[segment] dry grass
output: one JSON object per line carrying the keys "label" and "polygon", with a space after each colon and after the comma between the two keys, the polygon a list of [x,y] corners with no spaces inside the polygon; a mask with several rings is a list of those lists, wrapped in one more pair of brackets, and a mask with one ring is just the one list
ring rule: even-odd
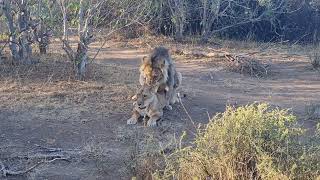
{"label": "dry grass", "polygon": [[[131,160],[128,165],[137,179],[150,178],[155,171],[159,170],[152,178],[172,178],[176,173],[180,173],[178,166],[170,166],[169,160],[175,165],[179,163],[184,163],[185,169],[190,173],[199,170],[199,175],[205,171],[207,167],[214,169],[211,173],[220,172],[229,174],[230,179],[237,176],[246,178],[254,172],[255,165],[246,165],[250,158],[255,158],[255,150],[253,146],[262,139],[271,143],[275,142],[263,137],[253,138],[249,132],[259,131],[265,127],[266,121],[252,121],[244,122],[239,118],[229,122],[229,129],[225,128],[226,124],[216,125],[212,122],[207,126],[214,125],[207,134],[205,129],[200,129],[197,140],[201,139],[204,133],[214,137],[220,133],[227,132],[225,137],[235,141],[227,141],[223,139],[208,142],[205,147],[212,147],[216,145],[230,146],[232,150],[236,151],[235,144],[230,144],[237,140],[249,143],[250,147],[243,143],[244,148],[239,148],[242,154],[221,154],[215,152],[216,148],[207,149],[203,148],[198,152],[196,140],[193,146],[186,148],[179,146],[180,142],[173,136],[162,132],[162,125],[155,130],[147,130],[139,128],[127,128],[121,120],[125,120],[130,114],[131,102],[128,97],[134,93],[138,78],[138,70],[107,64],[90,64],[88,70],[86,81],[76,81],[73,76],[72,69],[72,63],[68,62],[64,56],[57,54],[50,54],[44,57],[39,57],[39,63],[26,66],[10,64],[8,60],[3,60],[0,65],[0,98],[2,102],[0,108],[4,109],[9,108],[16,109],[15,119],[25,118],[23,112],[31,111],[32,116],[26,118],[33,123],[45,123],[42,128],[47,127],[49,122],[56,125],[57,134],[61,134],[60,129],[61,122],[69,124],[63,131],[70,132],[69,127],[80,129],[91,125],[93,134],[97,134],[107,138],[116,139],[120,132],[99,130],[100,126],[113,124],[123,130],[123,134],[129,134],[135,132],[141,133],[136,138],[131,136],[129,142],[135,141],[136,146],[133,152]],[[95,161],[95,165],[101,174],[115,174],[114,171],[110,171],[110,167],[115,165],[110,159],[110,142],[104,139],[99,142],[89,142],[85,149],[90,160]],[[194,49],[196,42],[184,45],[175,43],[169,39],[161,38],[154,40],[154,36],[146,40],[142,38],[119,44],[128,47],[142,47],[146,49],[159,44],[167,44],[171,47],[180,47],[184,50],[191,53],[191,55],[179,55],[183,63],[194,60],[196,55],[203,60],[203,55],[194,50],[203,49],[201,45]],[[309,146],[297,146],[301,152],[310,153],[307,157],[295,156],[298,170],[288,160],[288,167],[282,167],[273,171],[275,167],[272,154],[268,156],[263,156],[263,162],[272,164],[261,164],[272,170],[267,172],[279,172],[283,168],[287,174],[289,167],[293,167],[293,173],[297,172],[306,161],[311,163],[317,156],[313,146],[307,151],[301,147],[311,147]],[[217,99],[216,106],[210,106],[210,102],[190,102],[190,109],[199,105],[200,103],[213,109],[224,106],[225,99]],[[249,70],[242,73],[252,74],[250,69],[262,61],[255,59],[249,63]],[[279,143],[276,147],[280,147],[281,152],[285,157],[289,146],[284,147]],[[187,127],[183,120],[180,128],[170,130],[170,132],[179,132]],[[170,116],[167,122],[180,121],[180,112],[178,116]],[[210,161],[213,156],[202,157],[206,153],[212,153],[221,159]],[[116,152],[125,152],[125,148],[131,149],[127,142],[121,150],[115,148]],[[218,62],[223,58],[208,57],[211,61]],[[184,156],[186,152],[196,156],[186,156],[190,162],[185,161]],[[213,51],[207,45],[203,45],[209,53]],[[199,94],[194,94],[191,100],[197,100]],[[317,114],[318,110],[310,109],[310,113]],[[124,153],[119,153],[119,159],[123,160]],[[203,157],[205,161],[192,161]],[[267,131],[273,133],[272,128],[267,127]],[[186,81],[185,87],[192,86]],[[235,87],[235,83],[231,83],[230,87]],[[69,133],[65,133],[63,137],[68,137]],[[82,133],[73,136],[75,137],[82,136]],[[167,166],[167,172],[161,171]],[[236,132],[229,134],[233,128]],[[217,66],[225,65],[224,61]],[[198,118],[198,114],[196,113],[192,115]],[[54,143],[54,139],[46,142]],[[257,158],[249,162],[257,162]],[[25,127],[25,121],[20,127]],[[92,125],[100,122],[99,126]],[[127,172],[126,167],[120,166]],[[294,89],[301,93],[301,89]],[[190,95],[194,91],[189,89]],[[208,162],[208,164],[201,164],[201,162]],[[229,153],[230,149],[224,148]],[[297,152],[294,148],[291,152]],[[289,175],[284,173],[283,177]],[[102,57],[108,59],[106,55]],[[227,77],[231,73],[226,73]],[[203,177],[213,177],[207,175]],[[120,144],[117,140],[116,145]],[[234,48],[231,52],[235,52]]]}
{"label": "dry grass", "polygon": [[320,52],[316,51],[314,52],[310,55],[309,54],[309,59],[311,64],[314,69],[319,69],[320,67]]}
{"label": "dry grass", "polygon": [[[23,141],[27,142],[31,139],[32,143],[21,147],[27,150],[34,143],[42,143],[49,147],[72,147],[75,143],[77,147],[83,145],[82,138],[87,141],[85,137],[88,131],[94,132],[89,135],[109,137],[111,142],[115,135],[110,130],[115,122],[125,127],[125,121],[120,121],[124,113],[129,115],[131,102],[128,97],[134,93],[136,86],[135,82],[138,78],[138,70],[130,69],[113,65],[108,65],[90,64],[88,68],[88,73],[85,81],[78,81],[74,79],[72,68],[72,63],[68,62],[64,56],[52,54],[42,57],[37,57],[40,63],[29,65],[13,65],[10,60],[6,60],[0,63],[0,95],[1,125],[3,133],[10,135],[11,131],[6,128],[12,124],[12,133],[20,134],[17,141]],[[92,169],[97,170],[97,175],[104,174],[115,166],[110,167],[110,149],[115,148],[104,144],[99,141],[91,141],[83,147],[87,154],[82,154],[79,158],[86,162],[78,164],[77,159],[72,159],[72,163],[77,164],[71,172],[82,172],[82,170],[77,168],[85,166],[85,169]],[[2,144],[0,149],[9,146],[7,154],[14,153],[7,141]],[[36,128],[31,135],[28,127]],[[49,164],[53,169],[57,167],[55,164]],[[17,126],[22,128],[22,130],[14,128]],[[122,159],[127,157],[120,156]],[[37,174],[37,171],[31,173]],[[14,114],[10,114],[13,110]],[[81,174],[74,174],[77,176]]]}
{"label": "dry grass", "polygon": [[134,136],[135,144],[134,148],[132,151],[130,168],[132,172],[137,179],[152,179],[152,173],[158,169],[165,168],[164,155],[170,153],[175,148],[176,140],[174,135],[169,133],[167,134],[163,134],[164,131],[168,131],[170,127],[159,127],[161,131],[155,131],[151,129],[144,129],[141,133],[138,129]]}
{"label": "dry grass", "polygon": [[[84,109],[91,109],[91,112],[98,114],[102,111],[106,113],[117,110],[115,112],[127,111],[127,105],[130,104],[127,97],[134,93],[136,86],[134,82],[138,77],[136,70],[125,69],[115,66],[106,66],[94,64],[89,64],[86,81],[79,81],[75,80],[72,70],[72,63],[66,61],[64,57],[60,55],[50,55],[45,57],[39,57],[39,63],[31,65],[12,65],[9,60],[5,61],[0,64],[0,93],[0,100],[2,100],[0,107],[12,108],[39,107],[46,107],[59,108],[63,107],[67,109],[71,108],[75,105],[80,105]],[[114,101],[124,102],[118,106],[112,105]],[[73,109],[76,111],[81,111],[81,109]]]}
{"label": "dry grass", "polygon": [[315,129],[318,129],[319,134],[320,132],[320,105],[318,104],[311,104],[307,106],[306,107],[306,121],[312,122],[316,125]]}
{"label": "dry grass", "polygon": [[179,148],[174,152],[169,155],[165,156],[166,164],[166,169],[157,171],[154,175],[154,179],[314,179],[320,177],[320,158],[319,154],[320,144],[320,137],[316,136],[308,137],[304,135],[305,130],[297,126],[296,117],[291,114],[286,110],[272,109],[266,104],[254,104],[243,107],[236,108],[228,107],[225,113],[219,114],[203,129],[199,129],[198,134],[194,142],[194,146]]}

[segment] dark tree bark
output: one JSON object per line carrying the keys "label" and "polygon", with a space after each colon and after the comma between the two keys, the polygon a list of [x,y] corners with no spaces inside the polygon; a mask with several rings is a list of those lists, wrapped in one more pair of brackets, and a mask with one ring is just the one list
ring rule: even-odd
{"label": "dark tree bark", "polygon": [[182,41],[183,37],[183,33],[185,29],[186,19],[186,4],[185,0],[168,0],[170,10],[172,15],[172,20],[174,25],[175,33],[174,31],[174,36],[175,40],[180,41]]}
{"label": "dark tree bark", "polygon": [[[31,44],[31,40],[29,30],[29,17],[28,4],[27,0],[21,0],[13,2],[9,0],[4,0],[4,6],[3,10],[5,15],[8,28],[9,32],[9,48],[10,48],[13,59],[16,63],[21,63],[30,64],[31,62],[32,49]],[[18,10],[18,15],[17,22],[14,21],[14,18],[12,12],[12,6],[14,2],[18,6],[19,12]]]}
{"label": "dark tree bark", "polygon": [[6,22],[8,27],[9,33],[9,47],[11,51],[11,55],[12,55],[14,61],[18,62],[20,59],[20,57],[18,53],[18,43],[16,39],[16,29],[14,25],[13,17],[12,13],[11,4],[10,0],[4,0],[4,6],[3,8],[4,14],[6,18]]}

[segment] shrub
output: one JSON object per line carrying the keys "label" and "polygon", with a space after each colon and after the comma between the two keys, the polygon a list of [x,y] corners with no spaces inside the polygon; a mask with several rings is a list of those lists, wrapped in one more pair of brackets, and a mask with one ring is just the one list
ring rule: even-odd
{"label": "shrub", "polygon": [[316,52],[313,53],[313,54],[309,56],[310,62],[313,68],[315,69],[319,69],[320,67],[320,53]]}
{"label": "shrub", "polygon": [[219,114],[210,121],[204,129],[199,129],[193,146],[183,148],[179,148],[173,153],[165,157],[167,167],[163,170],[159,170],[153,174],[155,179],[314,179],[320,175],[320,168],[319,142],[319,138],[306,138],[304,129],[300,128],[297,123],[296,117],[287,110],[271,109],[269,105],[265,104],[255,104],[237,108],[228,107],[224,113]]}

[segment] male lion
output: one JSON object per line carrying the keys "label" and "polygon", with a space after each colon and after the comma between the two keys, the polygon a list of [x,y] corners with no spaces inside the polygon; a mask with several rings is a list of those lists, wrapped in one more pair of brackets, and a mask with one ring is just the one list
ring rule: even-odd
{"label": "male lion", "polygon": [[166,96],[167,101],[166,106],[168,109],[172,109],[171,105],[172,105],[177,101],[176,94],[176,89],[181,85],[182,75],[176,71],[176,69],[172,59],[167,48],[161,47],[156,47],[152,52],[150,56],[143,58],[142,63],[140,67],[140,77],[139,81],[142,86],[146,84],[150,86],[151,85],[156,87],[157,91],[164,91]]}
{"label": "male lion", "polygon": [[137,123],[139,118],[143,117],[144,124],[145,123],[147,123],[147,126],[156,126],[157,122],[163,115],[163,108],[164,108],[166,104],[166,100],[165,93],[163,92],[157,92],[157,89],[153,86],[143,85],[138,91],[135,97],[134,101],[135,99],[134,107],[132,112],[132,116],[131,118],[127,120],[127,124],[135,124]]}

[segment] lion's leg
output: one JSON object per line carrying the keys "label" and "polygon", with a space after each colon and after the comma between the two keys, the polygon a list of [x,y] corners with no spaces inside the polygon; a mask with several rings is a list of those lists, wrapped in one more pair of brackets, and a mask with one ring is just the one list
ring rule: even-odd
{"label": "lion's leg", "polygon": [[152,112],[154,113],[150,114],[150,117],[147,123],[147,126],[152,127],[156,126],[157,125],[157,121],[162,117],[163,113],[162,111],[155,111],[157,112]]}
{"label": "lion's leg", "polygon": [[172,105],[176,103],[177,102],[179,102],[178,94],[177,93],[177,89],[181,84],[182,78],[182,74],[180,72],[176,72],[175,74],[175,78],[173,79],[175,79],[174,86],[173,86],[171,95],[170,100],[170,104]]}
{"label": "lion's leg", "polygon": [[132,117],[131,118],[127,120],[127,124],[137,124],[138,120],[141,115],[140,114],[137,110],[134,109],[132,113]]}
{"label": "lion's leg", "polygon": [[173,109],[170,103],[172,94],[171,95],[172,91],[169,87],[168,90],[165,91],[165,95],[166,103],[165,108],[169,110],[172,110]]}
{"label": "lion's leg", "polygon": [[168,101],[169,105],[171,105],[175,104],[176,101],[177,103],[177,98],[178,100],[176,92],[176,88],[171,88],[169,92],[168,90]]}
{"label": "lion's leg", "polygon": [[143,125],[146,126],[147,126],[147,121],[148,123],[149,118],[146,114],[143,118]]}
{"label": "lion's leg", "polygon": [[172,105],[179,101],[177,95],[177,93],[176,88],[173,88],[170,99],[170,102],[168,102]]}

